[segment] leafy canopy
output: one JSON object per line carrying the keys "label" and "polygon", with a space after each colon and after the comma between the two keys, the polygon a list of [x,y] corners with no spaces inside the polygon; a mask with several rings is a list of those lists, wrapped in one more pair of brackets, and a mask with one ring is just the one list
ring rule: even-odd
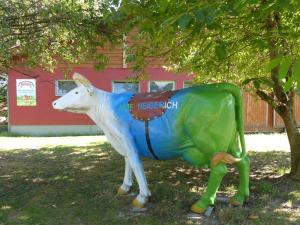
{"label": "leafy canopy", "polygon": [[[272,88],[273,82],[270,78],[270,71],[279,68],[279,78],[285,92],[295,88],[300,82],[299,42],[300,20],[300,3],[296,0],[227,0],[223,1],[205,0],[200,1],[192,0],[124,0],[121,3],[117,0],[61,0],[26,1],[9,0],[0,2],[0,68],[9,68],[20,58],[25,59],[26,65],[31,67],[40,66],[53,71],[59,61],[78,64],[87,60],[93,61],[97,69],[102,69],[107,62],[107,58],[97,52],[97,48],[101,47],[107,42],[115,43],[122,40],[122,34],[129,34],[134,28],[137,32],[136,39],[138,44],[128,50],[128,61],[134,62],[136,70],[146,66],[145,58],[149,56],[164,57],[169,68],[176,71],[185,71],[197,74],[198,81],[232,81],[239,83],[245,80],[254,83],[257,89],[264,87]],[[270,48],[276,49],[276,54],[271,56]]]}
{"label": "leafy canopy", "polygon": [[79,63],[88,60],[94,61],[96,67],[101,68],[104,66],[107,60],[103,55],[97,54],[97,48],[101,47],[107,42],[113,42],[117,40],[116,34],[118,29],[117,16],[111,17],[111,13],[116,11],[119,2],[114,0],[87,0],[89,1],[75,0],[71,1],[67,0],[25,0],[21,1],[15,0],[0,1],[0,69],[4,69],[12,66],[21,59],[25,62],[27,66],[33,67],[40,66],[52,71],[57,65],[59,60],[68,63]]}
{"label": "leafy canopy", "polygon": [[[271,87],[273,82],[270,78],[270,71],[280,65],[280,81],[286,91],[300,83],[300,61],[299,57],[300,43],[299,35],[300,31],[300,2],[296,0],[228,0],[222,1],[204,0],[200,1],[192,0],[123,0],[120,10],[128,14],[131,19],[127,31],[134,28],[138,30],[137,39],[145,40],[143,46],[133,46],[131,53],[136,57],[132,57],[140,68],[146,65],[143,59],[147,56],[164,56],[170,68],[176,71],[186,71],[196,74],[199,81],[227,81],[239,83],[245,80],[248,82],[253,81],[258,89],[263,87],[260,85]],[[273,40],[272,48],[276,48],[278,55],[270,56],[270,44]],[[292,73],[288,75],[290,69]]]}

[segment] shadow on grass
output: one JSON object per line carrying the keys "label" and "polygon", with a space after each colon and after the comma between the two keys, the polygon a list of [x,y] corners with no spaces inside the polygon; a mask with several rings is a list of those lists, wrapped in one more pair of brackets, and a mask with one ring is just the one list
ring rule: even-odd
{"label": "shadow on grass", "polygon": [[[123,178],[124,164],[123,158],[113,151],[110,145],[105,143],[81,148],[64,146],[37,150],[13,150],[0,152],[0,224],[108,224],[191,224],[195,223],[186,218],[190,205],[196,201],[205,189],[210,171],[196,169],[189,166],[181,160],[173,160],[161,162],[144,160],[146,175],[153,195],[145,213],[139,214],[128,214],[133,196],[116,197],[115,193]],[[217,203],[215,212],[211,217],[197,223],[210,224],[300,224],[299,212],[300,184],[287,179],[283,174],[288,170],[289,158],[288,154],[283,152],[265,153],[250,153],[250,154],[252,164],[251,168],[251,197],[249,203],[244,207],[232,208],[225,204]],[[237,171],[231,167],[220,188],[219,195],[226,196],[233,195],[238,183]],[[132,190],[137,194],[138,190],[136,183]]]}

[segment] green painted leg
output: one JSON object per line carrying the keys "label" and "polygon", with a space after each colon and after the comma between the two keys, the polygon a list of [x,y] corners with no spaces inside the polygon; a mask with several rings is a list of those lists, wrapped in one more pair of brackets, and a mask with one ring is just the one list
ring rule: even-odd
{"label": "green painted leg", "polygon": [[213,205],[215,201],[216,195],[216,193],[224,176],[227,172],[227,166],[223,163],[221,163],[211,168],[211,172],[209,177],[207,189],[199,201],[198,201],[191,207],[191,211],[195,213],[202,213],[207,209],[209,205]]}
{"label": "green painted leg", "polygon": [[237,193],[236,192],[235,196],[230,199],[230,203],[233,205],[237,205],[238,206],[243,205],[244,201],[249,197],[249,178],[250,162],[249,158],[246,156],[239,162],[235,164],[237,167],[239,171],[239,185]]}

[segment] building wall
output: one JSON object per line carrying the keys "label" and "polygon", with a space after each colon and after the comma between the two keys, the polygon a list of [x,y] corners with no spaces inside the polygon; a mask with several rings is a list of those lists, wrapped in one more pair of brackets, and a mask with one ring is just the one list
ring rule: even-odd
{"label": "building wall", "polygon": [[[59,97],[55,95],[55,80],[66,79],[62,70],[55,71],[54,74],[44,71],[40,69],[36,69],[29,74],[33,76],[37,76],[36,85],[37,102],[36,106],[17,106],[16,101],[16,79],[28,79],[29,77],[19,72],[13,70],[9,72],[9,83],[8,87],[9,99],[9,125],[12,131],[18,133],[18,129],[20,129],[20,133],[24,133],[28,125],[28,132],[31,134],[35,133],[31,130],[38,129],[32,126],[45,126],[45,130],[49,130],[46,126],[63,126],[85,125],[90,126],[95,124],[85,115],[57,111],[52,108],[52,102]],[[85,67],[78,67],[71,71],[67,77],[67,79],[71,79],[71,75],[75,72],[82,74],[88,78],[93,83],[95,87],[108,91],[112,91],[112,81],[123,81],[133,73],[129,69],[115,68],[110,68],[100,72],[95,71],[92,67],[83,66]],[[160,80],[175,81],[175,88],[178,89],[182,88],[184,81],[193,79],[193,78],[183,74],[179,75],[169,72],[161,68],[152,68],[147,70],[149,80]],[[140,92],[147,92],[148,86],[148,81],[140,81]],[[24,71],[20,67],[17,71]],[[63,127],[59,127],[60,132]]]}
{"label": "building wall", "polygon": [[[16,79],[28,79],[29,77],[15,70],[9,71],[9,82],[8,86],[9,106],[9,126],[11,131],[16,133],[36,135],[45,135],[52,134],[57,135],[69,133],[76,134],[96,134],[100,132],[93,122],[85,115],[66,112],[62,112],[52,109],[52,102],[60,96],[55,96],[55,81],[61,79],[71,79],[72,72],[78,72],[84,75],[98,88],[108,91],[112,91],[112,81],[124,81],[127,77],[132,75],[131,69],[114,68],[110,68],[100,72],[95,71],[91,66],[86,66],[74,68],[66,78],[62,70],[57,70],[52,74],[39,69],[33,71],[29,74],[37,77],[37,106],[16,106]],[[280,131],[284,129],[284,125],[281,119],[267,103],[245,92],[243,96],[244,106],[245,132],[267,132]],[[183,74],[176,75],[161,68],[153,68],[147,70],[149,80],[161,80],[174,81],[177,89],[183,88],[184,82],[193,78]],[[298,124],[300,124],[300,96],[295,96],[295,113]],[[140,92],[147,92],[148,88],[148,80],[140,81]]]}

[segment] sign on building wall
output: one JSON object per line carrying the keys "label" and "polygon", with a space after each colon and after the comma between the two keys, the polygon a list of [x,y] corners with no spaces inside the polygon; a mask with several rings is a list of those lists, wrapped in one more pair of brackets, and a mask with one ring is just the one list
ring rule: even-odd
{"label": "sign on building wall", "polygon": [[36,106],[36,80],[34,79],[16,79],[16,83],[17,99],[17,106]]}

